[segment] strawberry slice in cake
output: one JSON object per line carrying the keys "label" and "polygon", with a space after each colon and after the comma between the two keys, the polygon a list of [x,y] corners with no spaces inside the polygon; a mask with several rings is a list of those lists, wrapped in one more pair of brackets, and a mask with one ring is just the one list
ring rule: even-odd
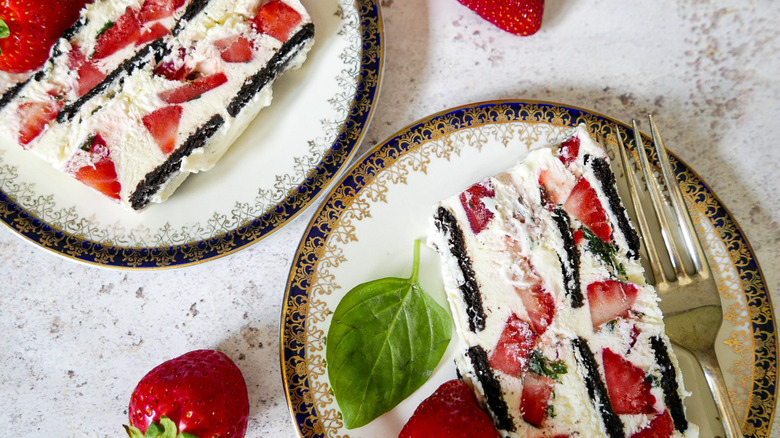
{"label": "strawberry slice in cake", "polygon": [[503,436],[520,437],[595,436],[622,437],[697,437],[699,428],[688,422],[682,400],[686,396],[676,359],[664,331],[662,316],[654,289],[646,283],[639,259],[639,239],[620,201],[605,150],[591,139],[583,125],[568,132],[561,143],[531,151],[523,162],[502,173],[478,183],[437,205],[431,224],[428,243],[441,255],[445,287],[464,349],[456,361],[459,371],[490,413]]}
{"label": "strawberry slice in cake", "polygon": [[[20,146],[41,156],[57,168],[105,194],[131,210],[141,210],[153,202],[163,202],[192,173],[210,170],[262,108],[270,104],[272,83],[284,72],[301,65],[313,43],[314,28],[308,13],[298,0],[126,0],[122,2],[98,2],[86,8],[74,34],[63,37],[55,47],[48,65],[0,109],[0,124],[15,132]],[[111,190],[103,190],[84,180],[84,163],[103,175],[113,171]],[[95,139],[99,139],[101,146],[94,150]]]}

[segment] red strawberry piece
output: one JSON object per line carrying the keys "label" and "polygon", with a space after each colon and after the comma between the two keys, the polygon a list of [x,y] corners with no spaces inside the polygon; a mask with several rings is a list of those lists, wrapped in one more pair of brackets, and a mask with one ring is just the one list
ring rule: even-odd
{"label": "red strawberry piece", "polygon": [[541,26],[544,9],[544,0],[457,0],[461,3],[479,15],[486,20],[506,31],[516,35],[528,36],[537,32]]}
{"label": "red strawberry piece", "polygon": [[552,378],[540,375],[533,372],[529,372],[524,375],[521,403],[522,419],[536,427],[540,427],[547,416],[555,382]]}
{"label": "red strawberry piece", "polygon": [[527,258],[519,256],[521,249],[516,247],[517,243],[513,240],[507,241],[507,247],[511,254],[516,255],[513,259],[514,263],[520,268],[516,271],[513,271],[513,279],[516,283],[515,290],[520,297],[531,321],[533,331],[538,335],[543,334],[552,321],[555,311],[555,303],[551,294],[545,289],[542,281],[535,269]]}
{"label": "red strawberry piece", "polygon": [[612,279],[592,283],[587,286],[587,292],[593,326],[596,329],[603,324],[619,317],[624,317],[628,315],[629,311],[634,304],[638,293],[638,289],[635,284],[627,283]]}
{"label": "red strawberry piece", "polygon": [[90,165],[83,166],[75,171],[75,178],[109,197],[115,199],[119,199],[119,193],[121,189],[121,185],[118,181],[115,166],[113,161],[110,157],[110,153],[106,141],[99,133],[90,138],[89,151],[95,161]]}
{"label": "red strawberry piece", "polygon": [[237,438],[244,437],[247,429],[249,410],[248,394],[244,378],[240,370],[232,360],[222,352],[211,350],[196,350],[165,362],[156,367],[143,377],[132,394],[129,406],[130,427],[126,427],[131,437],[143,437],[150,425],[160,423],[162,417],[170,419],[177,428],[170,436],[187,433],[203,438]]}
{"label": "red strawberry piece", "polygon": [[85,56],[78,46],[74,45],[69,55],[70,65],[71,69],[77,70],[77,92],[80,97],[88,92],[106,78],[106,74],[97,68],[93,62],[86,60]]}
{"label": "red strawberry piece", "polygon": [[578,157],[579,153],[580,145],[580,138],[575,136],[570,139],[566,141],[561,144],[558,150],[559,158],[563,163],[567,165],[574,161]]}
{"label": "red strawberry piece", "polygon": [[612,228],[607,217],[607,215],[599,199],[596,191],[587,179],[582,178],[573,189],[564,204],[564,209],[571,215],[577,218],[597,236],[603,241],[608,242],[611,240],[612,232]]}
{"label": "red strawberry piece", "polygon": [[564,175],[557,173],[550,169],[542,169],[538,180],[542,193],[542,199],[548,209],[552,209],[566,200],[572,190],[572,185],[571,178],[567,179]]}
{"label": "red strawberry piece", "polygon": [[283,42],[287,41],[291,35],[294,29],[298,26],[302,19],[301,15],[294,9],[280,0],[273,0],[260,8],[252,21],[253,26],[258,32],[267,34]]}
{"label": "red strawberry piece", "polygon": [[221,57],[224,61],[234,63],[245,63],[251,61],[253,58],[253,46],[250,40],[242,36],[235,35],[215,41],[214,44],[221,53]]}
{"label": "red strawberry piece", "polygon": [[499,438],[499,435],[491,419],[480,407],[475,396],[469,387],[462,380],[455,379],[444,383],[429,397],[419,405],[400,433],[399,438]]}
{"label": "red strawberry piece", "polygon": [[584,233],[581,229],[577,229],[573,234],[574,240],[576,245],[580,245],[584,239]]}
{"label": "red strawberry piece", "polygon": [[494,216],[493,212],[486,207],[483,200],[485,198],[492,198],[495,194],[494,190],[489,181],[481,183],[475,184],[470,187],[460,195],[460,201],[467,215],[473,233],[477,234],[483,230]]}
{"label": "red strawberry piece", "polygon": [[175,149],[179,124],[183,109],[180,105],[171,105],[156,110],[142,118],[143,123],[155,139],[164,154],[169,154]]}
{"label": "red strawberry piece", "polygon": [[526,369],[528,356],[530,355],[536,343],[537,335],[533,332],[529,323],[521,320],[513,313],[509,318],[506,324],[499,341],[493,353],[491,354],[489,362],[492,368],[500,370],[505,373],[514,376],[519,376]]}
{"label": "red strawberry piece", "polygon": [[647,427],[632,435],[631,438],[667,438],[671,437],[675,430],[673,420],[669,412],[665,410],[662,414],[654,418]]}
{"label": "red strawberry piece", "polygon": [[122,16],[98,37],[92,59],[103,59],[115,53],[123,48],[135,43],[141,35],[141,24],[138,17],[138,12],[135,8],[128,7]]}
{"label": "red strawberry piece", "polygon": [[78,95],[82,96],[99,84],[106,78],[106,74],[101,71],[91,62],[87,62],[81,66],[78,71]]}
{"label": "red strawberry piece", "polygon": [[171,90],[167,90],[159,93],[159,97],[169,104],[180,104],[194,99],[199,97],[206,92],[219,86],[227,82],[227,76],[222,72],[198,78],[181,86]]}
{"label": "red strawberry piece", "polygon": [[25,102],[21,103],[18,109],[18,113],[20,121],[20,129],[18,139],[20,144],[26,145],[43,132],[55,118],[64,105],[63,101],[55,99],[45,102]]}
{"label": "red strawberry piece", "polygon": [[119,199],[119,193],[121,189],[121,185],[118,181],[114,163],[110,158],[106,157],[97,162],[92,166],[85,166],[77,170],[75,175],[76,179],[93,188],[101,192],[108,197],[115,199]]}
{"label": "red strawberry piece", "polygon": [[655,397],[651,393],[651,384],[646,378],[645,371],[637,367],[619,355],[606,348],[602,353],[606,385],[613,410],[617,414],[649,414],[654,412]]}
{"label": "red strawberry piece", "polygon": [[153,71],[155,75],[162,76],[173,81],[184,81],[187,76],[193,71],[184,61],[187,54],[186,50],[183,48],[179,48],[178,53],[178,57],[174,59],[169,59],[157,65]]}
{"label": "red strawberry piece", "polygon": [[139,13],[138,18],[141,23],[145,23],[156,20],[169,17],[180,7],[184,4],[185,0],[146,0],[143,4]]}
{"label": "red strawberry piece", "polygon": [[53,0],[49,1],[31,0],[5,0],[0,3],[0,30],[7,30],[7,37],[0,38],[0,70],[16,73],[22,73],[32,71],[41,67],[48,58],[51,48],[57,40],[79,17],[79,11],[87,2],[83,0]]}
{"label": "red strawberry piece", "polygon": [[91,61],[87,61],[85,55],[77,45],[74,45],[69,53],[69,65],[71,69],[77,71],[77,93],[80,98],[105,79],[106,75],[95,66]]}
{"label": "red strawberry piece", "polygon": [[554,317],[554,300],[551,294],[539,283],[534,285],[530,288],[526,288],[519,292],[524,305],[528,313],[532,323],[534,332],[540,335],[544,333]]}
{"label": "red strawberry piece", "polygon": [[135,45],[142,45],[149,42],[156,40],[165,36],[171,34],[171,31],[160,22],[155,23],[149,28],[143,31],[138,38]]}

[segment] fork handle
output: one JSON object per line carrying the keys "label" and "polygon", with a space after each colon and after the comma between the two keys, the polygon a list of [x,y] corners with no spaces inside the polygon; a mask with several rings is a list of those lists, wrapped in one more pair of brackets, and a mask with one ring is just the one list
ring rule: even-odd
{"label": "fork handle", "polygon": [[698,360],[712,393],[715,403],[720,414],[726,437],[731,438],[743,437],[740,424],[734,412],[728,392],[714,349],[710,349],[694,351],[694,354]]}

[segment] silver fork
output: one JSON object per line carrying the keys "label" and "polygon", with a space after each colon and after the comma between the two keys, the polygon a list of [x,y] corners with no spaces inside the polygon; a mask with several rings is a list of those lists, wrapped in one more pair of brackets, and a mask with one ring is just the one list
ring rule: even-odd
{"label": "silver fork", "polygon": [[[722,323],[722,307],[719,292],[703,249],[669,162],[667,152],[654,121],[650,115],[651,133],[673,212],[672,222],[661,198],[662,194],[655,176],[652,172],[636,121],[633,121],[633,135],[656,219],[661,231],[670,269],[665,271],[643,208],[635,180],[619,130],[617,137],[621,160],[653,277],[653,282],[662,300],[660,305],[663,312],[667,334],[673,343],[689,351],[697,360],[705,376],[721,418],[727,437],[742,437],[741,428],[733,409],[714,348],[717,335]],[[683,244],[678,246],[677,240]],[[678,225],[678,230],[672,227]]]}

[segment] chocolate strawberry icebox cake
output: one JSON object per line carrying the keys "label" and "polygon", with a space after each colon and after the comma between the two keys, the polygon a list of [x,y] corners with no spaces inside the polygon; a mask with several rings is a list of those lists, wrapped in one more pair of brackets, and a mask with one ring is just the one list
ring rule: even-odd
{"label": "chocolate strawberry icebox cake", "polygon": [[63,172],[97,190],[131,210],[141,210],[151,203],[165,201],[189,174],[211,169],[262,108],[272,103],[271,85],[283,72],[301,66],[313,43],[314,27],[304,6],[297,0],[99,0],[85,6],[75,24],[53,45],[47,62],[28,79],[10,86],[0,98],[0,127],[23,148],[33,152]]}
{"label": "chocolate strawberry icebox cake", "polygon": [[477,183],[436,206],[429,234],[429,243],[441,256],[445,287],[463,347],[456,360],[459,373],[494,420],[502,436],[519,437],[597,436],[620,437],[698,437],[698,428],[687,421],[683,400],[687,395],[676,358],[665,332],[657,294],[646,282],[639,258],[640,241],[618,196],[606,151],[591,139],[583,125],[566,133],[560,144],[531,151],[523,162],[500,174]]}

